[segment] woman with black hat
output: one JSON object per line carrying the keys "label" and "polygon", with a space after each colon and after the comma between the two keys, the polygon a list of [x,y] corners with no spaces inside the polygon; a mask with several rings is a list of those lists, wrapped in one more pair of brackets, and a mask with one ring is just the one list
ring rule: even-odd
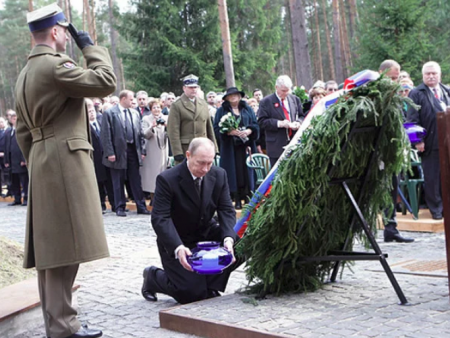
{"label": "woman with black hat", "polygon": [[[229,186],[232,196],[235,200],[235,209],[242,209],[242,200],[249,196],[250,192],[253,187],[253,179],[251,173],[246,165],[246,159],[248,148],[252,153],[256,153],[256,145],[255,141],[259,138],[259,127],[254,113],[251,107],[242,99],[246,94],[235,87],[229,87],[223,98],[224,101],[216,113],[214,123],[214,127],[216,139],[220,140],[220,166],[226,170],[228,177]],[[229,112],[239,123],[239,128],[225,133],[221,132],[222,121]]]}

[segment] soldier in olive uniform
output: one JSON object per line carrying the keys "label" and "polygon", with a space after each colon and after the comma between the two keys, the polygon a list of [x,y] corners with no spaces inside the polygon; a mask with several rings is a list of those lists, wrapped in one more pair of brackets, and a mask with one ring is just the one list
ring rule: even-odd
{"label": "soldier in olive uniform", "polygon": [[[76,316],[77,312],[72,306],[72,287],[80,264],[109,256],[92,158],[88,117],[85,107],[84,97],[105,97],[115,90],[116,80],[107,48],[95,46],[87,32],[78,31],[67,22],[61,9],[56,4],[28,13],[27,20],[36,44],[28,58],[28,62],[20,74],[16,85],[17,139],[27,163],[30,177],[24,264],[25,268],[37,267],[39,288],[47,336],[54,338],[73,337],[100,337],[103,332],[82,327]],[[78,66],[64,53],[69,31],[86,59],[87,69]]]}
{"label": "soldier in olive uniform", "polygon": [[178,101],[172,103],[167,124],[167,129],[172,151],[177,164],[181,163],[184,160],[187,149],[192,139],[199,137],[208,137],[216,146],[217,152],[217,145],[215,140],[214,131],[210,117],[208,105],[203,99],[196,97],[198,89],[198,77],[191,74],[183,79],[183,89],[184,93]]}

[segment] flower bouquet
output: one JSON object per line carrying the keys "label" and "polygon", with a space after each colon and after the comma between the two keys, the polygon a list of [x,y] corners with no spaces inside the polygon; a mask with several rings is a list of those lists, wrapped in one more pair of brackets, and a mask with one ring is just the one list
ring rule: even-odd
{"label": "flower bouquet", "polygon": [[[239,127],[240,121],[240,117],[236,119],[234,115],[230,112],[221,117],[219,124],[220,129],[220,133],[224,134],[228,134],[230,132],[234,130],[244,130],[247,128],[243,127],[244,128]],[[238,136],[240,137],[238,138],[244,143],[245,143],[250,140],[247,136],[243,137]]]}

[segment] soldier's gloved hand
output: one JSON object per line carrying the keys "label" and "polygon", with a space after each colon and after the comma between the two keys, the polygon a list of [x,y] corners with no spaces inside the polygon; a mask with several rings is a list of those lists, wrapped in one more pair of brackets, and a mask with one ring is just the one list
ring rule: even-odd
{"label": "soldier's gloved hand", "polygon": [[70,33],[80,50],[83,50],[85,47],[94,45],[94,44],[88,32],[83,31],[79,31],[70,23],[68,27],[68,29]]}
{"label": "soldier's gloved hand", "polygon": [[181,154],[179,155],[175,155],[174,158],[177,162],[179,162],[183,161],[185,157],[183,157],[185,156]]}

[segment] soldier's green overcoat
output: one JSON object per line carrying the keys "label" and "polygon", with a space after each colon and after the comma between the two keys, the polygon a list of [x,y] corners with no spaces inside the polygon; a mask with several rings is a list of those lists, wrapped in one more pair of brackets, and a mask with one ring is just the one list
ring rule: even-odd
{"label": "soldier's green overcoat", "polygon": [[104,97],[113,92],[116,86],[116,81],[107,48],[93,46],[85,47],[82,51],[87,63],[87,69],[80,68],[66,55],[57,53],[50,47],[43,45],[37,45],[30,54],[27,64],[20,74],[16,86],[17,140],[26,159],[30,177],[25,247],[24,268],[46,269],[75,264],[106,257],[109,255],[103,223],[101,207],[91,153],[93,149],[90,143],[90,134],[87,114],[84,101],[84,97]]}
{"label": "soldier's green overcoat", "polygon": [[[194,104],[184,93],[178,101],[174,102],[171,106],[167,124],[167,130],[173,155],[184,155],[192,139],[199,137],[207,137],[216,144],[215,138],[214,131],[209,113],[208,105],[204,100],[197,98]],[[216,151],[218,149],[216,145]]]}

